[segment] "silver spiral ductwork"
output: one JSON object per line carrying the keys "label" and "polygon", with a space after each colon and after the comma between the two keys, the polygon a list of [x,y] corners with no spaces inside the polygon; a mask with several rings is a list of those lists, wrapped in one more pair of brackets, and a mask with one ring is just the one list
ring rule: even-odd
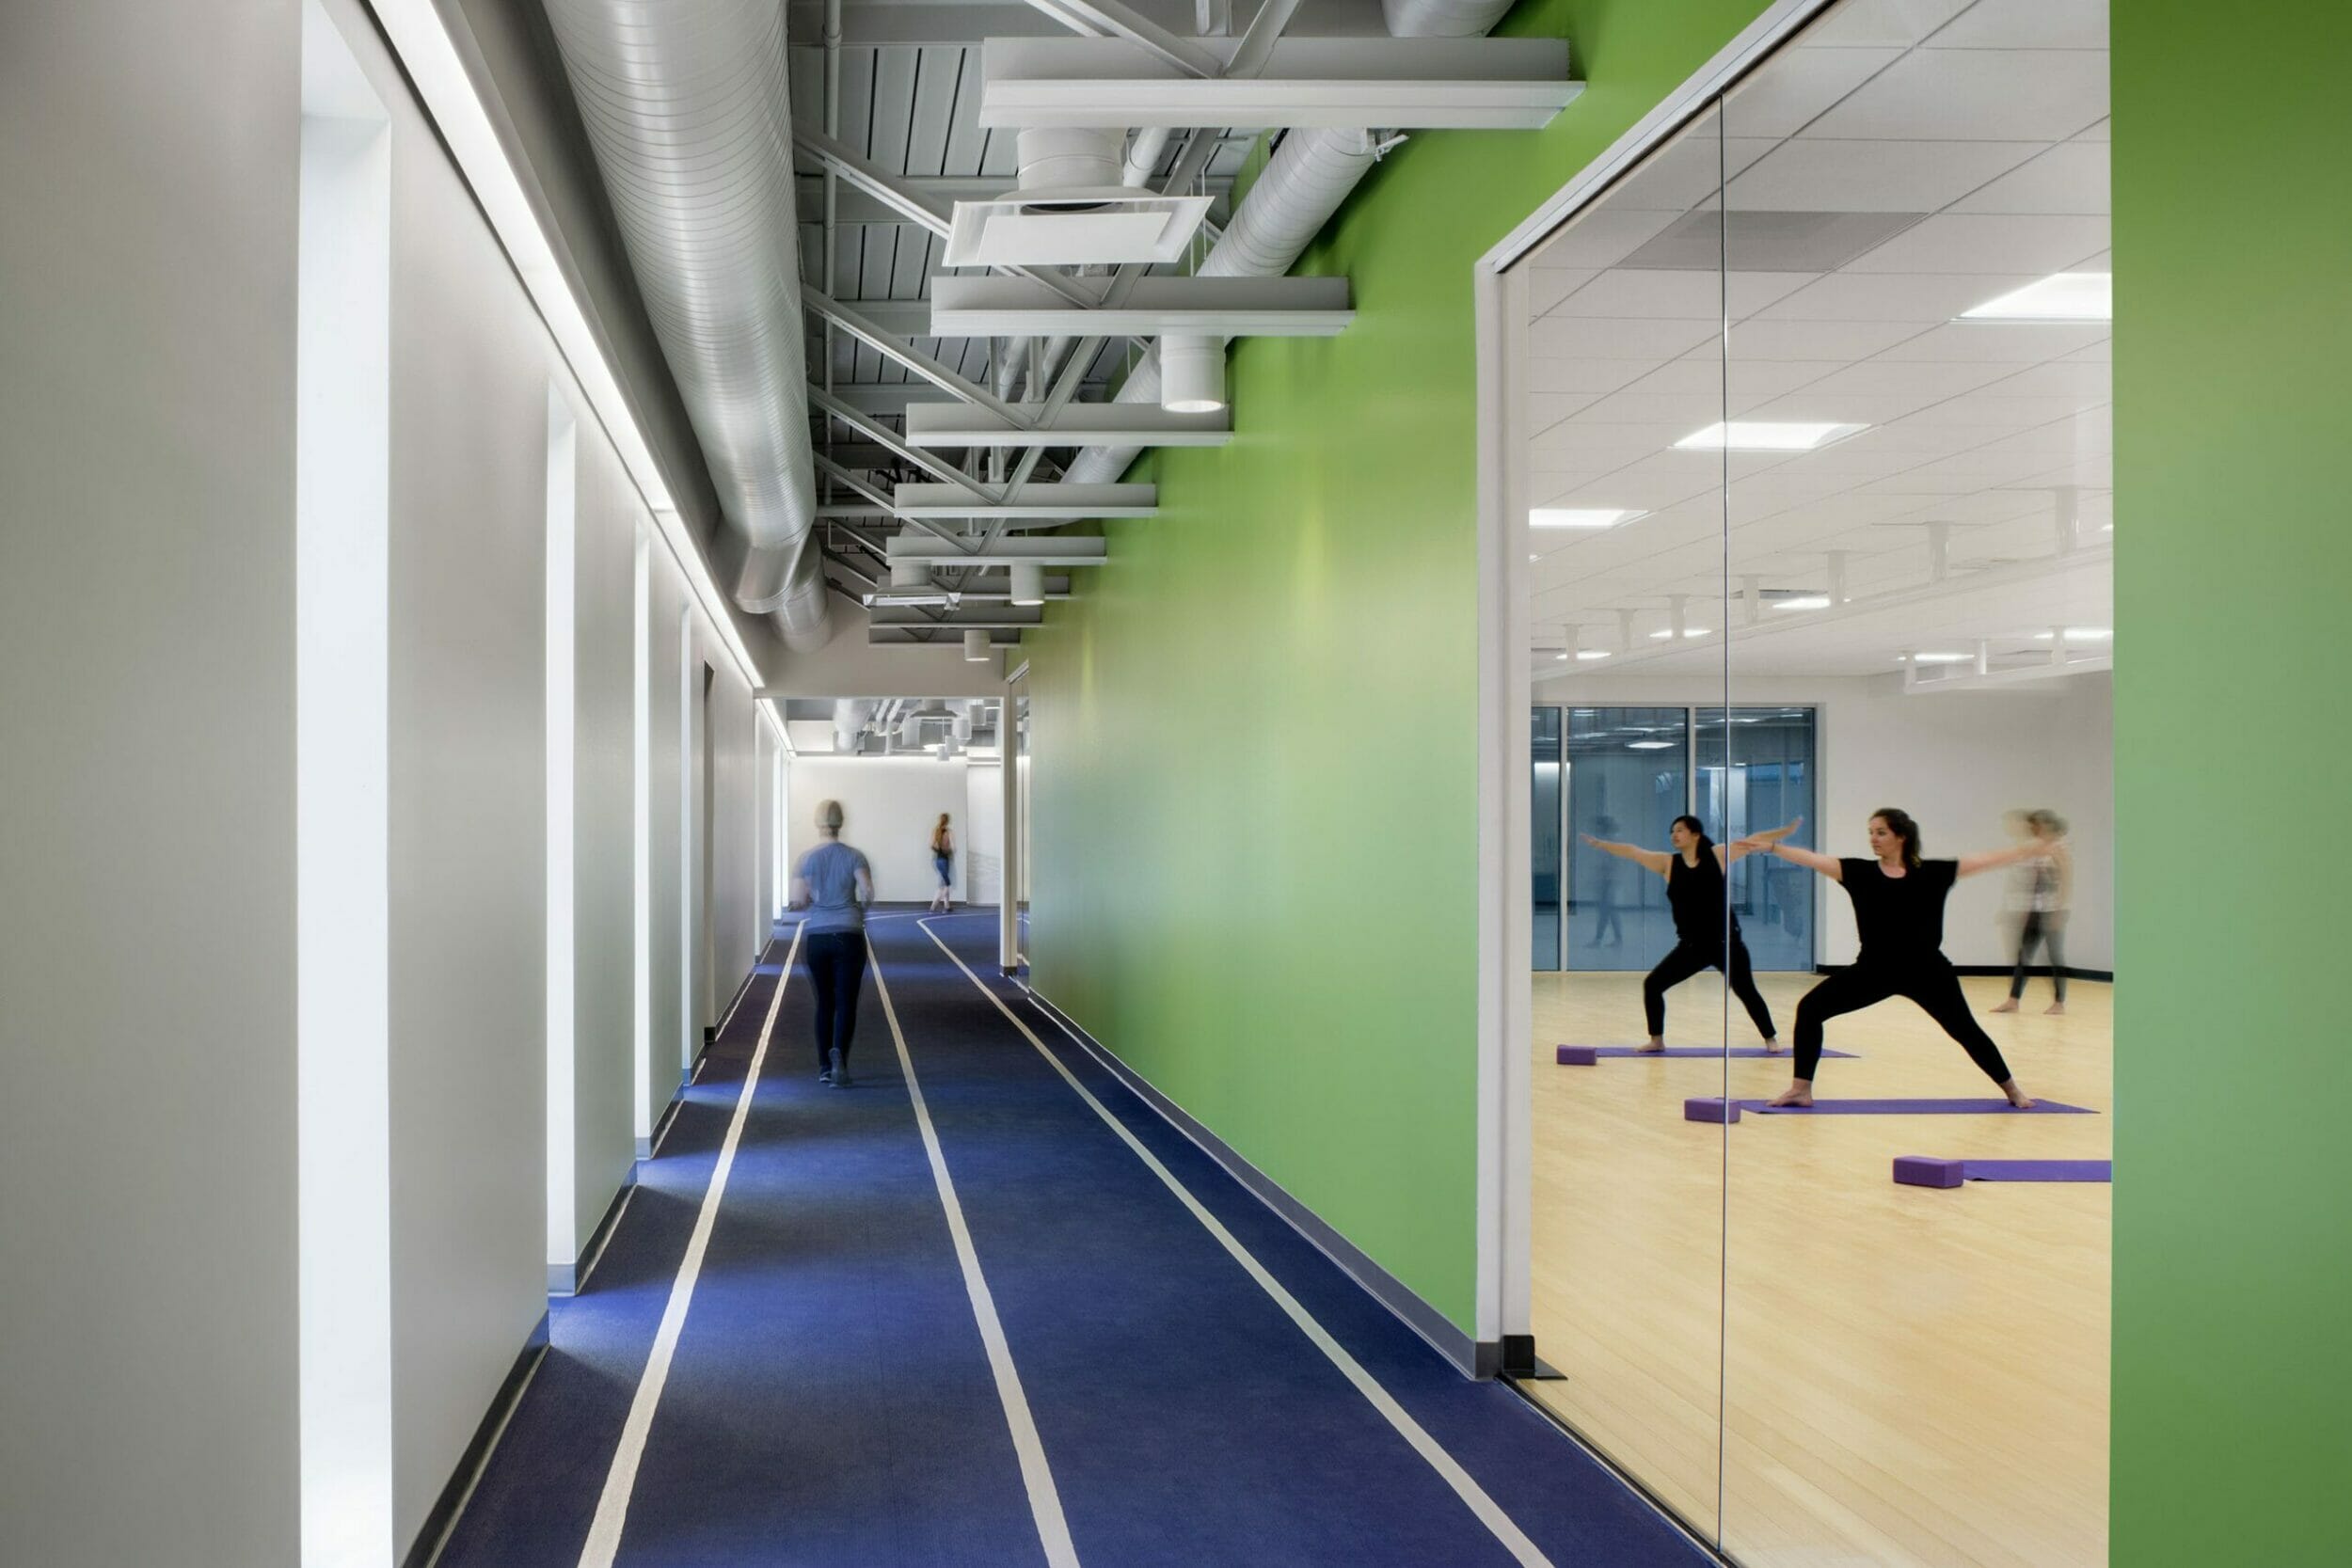
{"label": "silver spiral ductwork", "polygon": [[[1309,129],[1286,135],[1198,271],[1200,276],[1270,277],[1285,275],[1377,159],[1380,142],[1369,130]],[[1390,33],[1397,37],[1481,37],[1508,11],[1514,0],[1382,0]],[[1066,475],[1072,483],[1116,483],[1143,449],[1136,447],[1097,447],[1078,452]],[[1124,380],[1115,401],[1158,403],[1163,383],[1156,346]]]}
{"label": "silver spiral ductwork", "polygon": [[652,323],[703,450],[726,519],[749,546],[734,594],[744,609],[775,616],[787,647],[801,652],[822,645],[830,632],[827,593],[816,539],[784,8],[776,0],[544,0]]}

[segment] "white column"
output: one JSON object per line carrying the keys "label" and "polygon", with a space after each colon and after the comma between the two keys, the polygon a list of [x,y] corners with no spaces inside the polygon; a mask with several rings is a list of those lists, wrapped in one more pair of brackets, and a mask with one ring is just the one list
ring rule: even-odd
{"label": "white column", "polygon": [[999,930],[1001,970],[1009,974],[1016,971],[1020,960],[1021,936],[1019,921],[1021,889],[1020,871],[1023,850],[1020,840],[1021,752],[1017,703],[1009,693],[1000,701],[999,734],[1002,757],[1002,862]]}

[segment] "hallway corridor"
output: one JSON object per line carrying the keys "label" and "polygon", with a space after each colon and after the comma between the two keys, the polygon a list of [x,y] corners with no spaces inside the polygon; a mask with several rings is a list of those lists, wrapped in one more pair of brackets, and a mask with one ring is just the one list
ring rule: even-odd
{"label": "hallway corridor", "polygon": [[[930,919],[899,911],[876,916],[850,1090],[816,1083],[806,972],[786,973],[796,928],[784,925],[662,1135],[581,1293],[553,1307],[549,1345],[443,1549],[442,1568],[794,1564],[1605,1563],[1620,1568],[1704,1560],[1637,1497],[1502,1386],[1469,1383],[1008,985],[993,979],[993,912]],[[946,1180],[936,1180],[918,1105],[929,1115]],[[944,1187],[970,1237],[962,1260]],[[993,1357],[981,1323],[1002,1323]]]}

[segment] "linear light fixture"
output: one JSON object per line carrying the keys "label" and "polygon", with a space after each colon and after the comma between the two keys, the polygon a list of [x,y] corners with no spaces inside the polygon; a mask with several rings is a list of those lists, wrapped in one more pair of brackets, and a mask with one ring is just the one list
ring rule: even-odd
{"label": "linear light fixture", "polygon": [[[2114,635],[2112,628],[2086,627],[2070,627],[2064,628],[2064,635],[2069,641],[2091,641],[2111,640]],[[2050,630],[2035,634],[2038,641],[2051,641],[2055,635]]]}
{"label": "linear light fixture", "polygon": [[1614,527],[1648,515],[1646,510],[1621,508],[1534,508],[1528,513],[1531,529],[1600,530]]}
{"label": "linear light fixture", "polygon": [[1866,424],[1852,423],[1789,421],[1734,421],[1714,423],[1675,442],[1678,450],[1792,452],[1812,451],[1868,428]]}
{"label": "linear light fixture", "polygon": [[1924,665],[1958,664],[1972,661],[1975,656],[1971,654],[1955,652],[1921,652],[1904,656],[1911,663]]}
{"label": "linear light fixture", "polygon": [[1677,746],[1677,742],[1665,740],[1640,740],[1627,742],[1628,749],[1636,750],[1657,750],[1671,749]]}
{"label": "linear light fixture", "polygon": [[1576,654],[1578,661],[1591,661],[1608,658],[1611,655],[1611,650],[1594,649],[1579,649]]}
{"label": "linear light fixture", "polygon": [[[1686,639],[1701,638],[1711,634],[1711,629],[1703,627],[1686,627],[1681,635]],[[1676,635],[1671,628],[1661,628],[1648,634],[1651,640],[1657,641],[1671,640]]]}
{"label": "linear light fixture", "polygon": [[2104,272],[2060,272],[1972,308],[1955,319],[1962,322],[2051,323],[2096,323],[2112,321],[2112,274]]}
{"label": "linear light fixture", "polygon": [[1800,594],[1767,601],[1771,609],[1785,610],[1816,610],[1830,608],[1831,600],[1826,594]]}

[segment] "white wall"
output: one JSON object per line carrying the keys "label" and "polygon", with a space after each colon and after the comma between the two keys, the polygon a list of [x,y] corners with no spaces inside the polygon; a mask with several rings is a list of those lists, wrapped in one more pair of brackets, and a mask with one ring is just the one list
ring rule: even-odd
{"label": "white wall", "polygon": [[756,734],[761,723],[755,709],[751,689],[712,638],[705,641],[706,656],[715,671],[709,707],[712,779],[711,1000],[703,1021],[706,1025],[716,1025],[755,960],[759,943],[754,939],[757,858]]}
{"label": "white wall", "polygon": [[[180,8],[89,0],[0,12],[0,297],[41,307],[0,311],[0,1100],[22,1108],[0,1157],[0,1562],[245,1565],[298,1561],[302,1507],[295,975],[295,326],[302,8],[291,2]],[[384,805],[389,826],[385,1172],[390,1278],[377,1354],[390,1363],[389,1529],[361,1559],[389,1564],[404,1555],[547,1303],[545,471],[549,387],[584,408],[534,309],[357,0],[323,0],[389,115],[391,226]],[[678,685],[684,586],[659,546],[651,589],[652,983],[637,996],[632,961],[633,548],[640,503],[594,420],[578,420],[575,578],[575,1237],[582,1240],[628,1176],[637,1091],[633,1009],[657,1025],[642,1082],[656,1105],[671,1098],[690,1021],[681,1000]],[[727,994],[751,963],[757,846],[751,687],[704,624],[715,667],[717,964]]]}
{"label": "white wall", "polygon": [[[1869,678],[1778,678],[1742,682],[1734,690],[1735,703],[1808,705],[1820,708],[1820,819],[1798,840],[1836,855],[1866,855],[1865,826],[1870,812],[1888,805],[1907,810],[1919,821],[1927,854],[1942,857],[2008,846],[2001,816],[2011,807],[2047,806],[2068,818],[2078,875],[2067,938],[2069,965],[2091,969],[2114,968],[2112,686],[2106,675],[2078,676],[2035,689],[1905,695],[1899,676]],[[1947,908],[1946,952],[1958,964],[2006,964],[2015,958],[2001,919],[2004,873],[1990,873],[1961,884]],[[1535,703],[1706,704],[1722,700],[1683,681],[1658,677],[1593,675],[1541,682],[1533,690]],[[1821,962],[1850,962],[1856,945],[1850,901],[1833,886],[1818,888]]]}
{"label": "white wall", "polygon": [[948,813],[961,847],[954,871],[954,899],[963,903],[969,828],[968,762],[961,756],[945,762],[926,753],[920,756],[852,758],[804,755],[792,761],[789,784],[793,816],[787,824],[792,865],[819,841],[814,818],[820,800],[838,799],[846,816],[842,839],[866,853],[874,874],[877,897],[883,901],[928,903],[938,884],[929,847],[939,813]]}
{"label": "white wall", "polygon": [[0,1563],[289,1564],[297,1559],[294,514],[298,18],[294,5],[158,7],[141,0],[0,6],[0,1101],[10,1108],[0,1173]]}
{"label": "white wall", "polygon": [[[549,1250],[549,1265],[575,1263],[630,1172],[635,1156],[634,954],[634,564],[638,531],[653,522],[618,458],[580,407],[574,584],[574,1083],[571,1226],[564,1251]],[[662,555],[655,569],[671,574],[675,567]]]}
{"label": "white wall", "polygon": [[965,808],[957,820],[960,854],[956,874],[960,890],[959,897],[977,904],[994,904],[1001,901],[1003,882],[1002,766],[990,761],[975,760],[966,768]]}

